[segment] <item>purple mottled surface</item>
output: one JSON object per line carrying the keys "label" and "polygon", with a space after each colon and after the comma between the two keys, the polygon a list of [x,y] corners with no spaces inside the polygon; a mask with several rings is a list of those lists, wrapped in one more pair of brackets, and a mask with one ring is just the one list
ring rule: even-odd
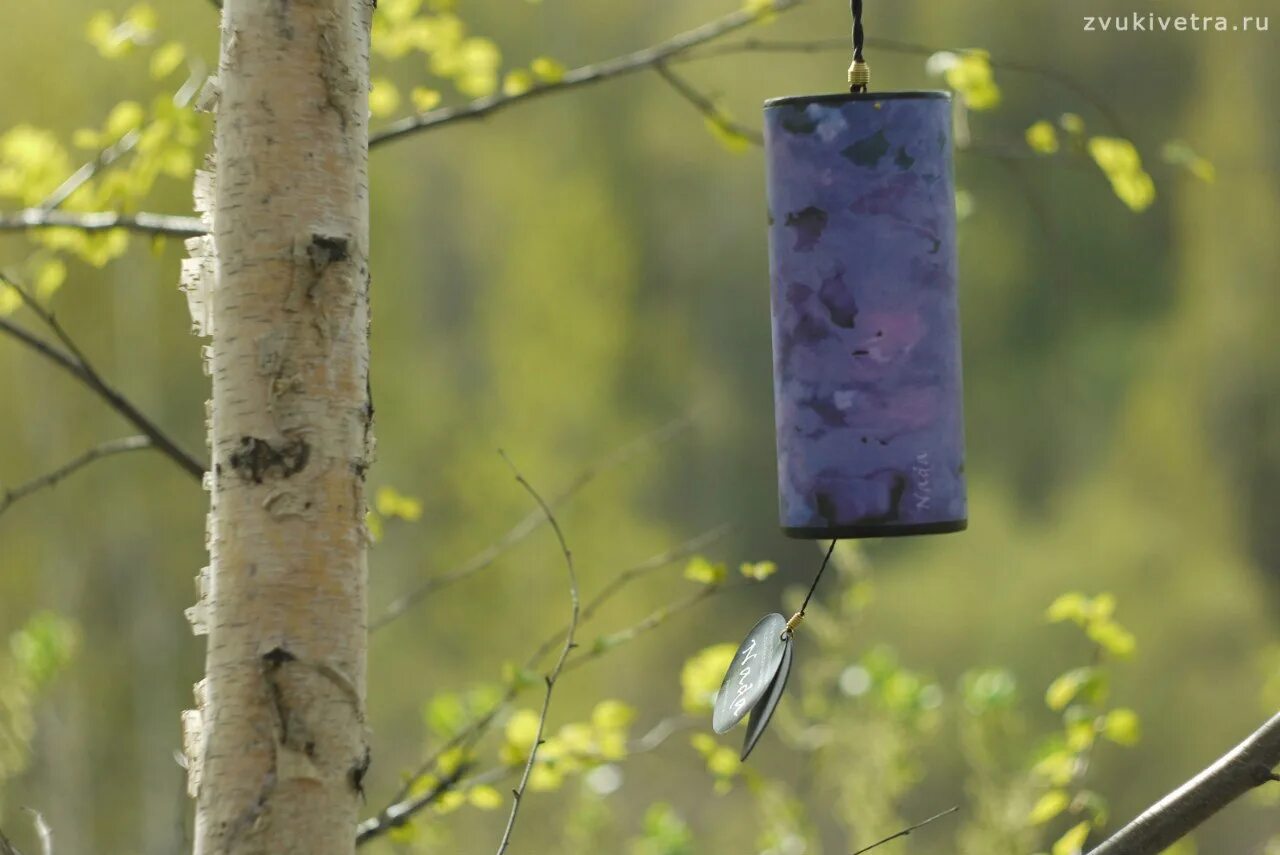
{"label": "purple mottled surface", "polygon": [[825,97],[771,102],[765,109],[776,409],[781,521],[788,533],[800,537],[870,536],[959,530],[966,518],[950,100],[945,98],[885,94],[858,98]]}

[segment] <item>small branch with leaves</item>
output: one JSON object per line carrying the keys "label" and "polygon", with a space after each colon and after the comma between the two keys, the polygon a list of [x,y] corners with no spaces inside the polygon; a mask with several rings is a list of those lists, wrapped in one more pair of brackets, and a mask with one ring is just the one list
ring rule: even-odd
{"label": "small branch with leaves", "polygon": [[[439,766],[444,755],[460,750],[464,756],[481,741],[500,716],[533,681],[516,679],[508,684],[502,696],[489,708],[436,749],[403,784],[387,805],[377,815],[362,822],[357,833],[357,844],[363,844],[407,823],[418,813],[461,786],[474,784],[477,779],[467,777],[469,768],[460,773],[454,768],[424,792],[415,794],[416,785]],[[722,524],[617,573],[605,587],[581,607],[578,624],[579,629],[605,605],[637,581],[697,553],[726,536],[733,528]],[[595,643],[577,657],[569,657],[564,670],[570,670],[590,659],[598,658],[681,612],[725,589],[725,585],[708,585],[689,597],[644,619],[638,624],[607,636],[611,643]],[[547,636],[534,650],[520,669],[521,674],[532,672],[555,647],[566,639],[570,628],[566,626]],[[654,743],[648,750],[655,748],[667,737],[641,739],[642,744]]]}

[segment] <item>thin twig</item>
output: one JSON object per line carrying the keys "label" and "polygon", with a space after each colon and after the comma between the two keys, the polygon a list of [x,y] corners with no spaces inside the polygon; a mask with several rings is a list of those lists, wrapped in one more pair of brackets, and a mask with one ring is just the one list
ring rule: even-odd
{"label": "thin twig", "polygon": [[152,448],[152,440],[143,434],[109,441],[89,449],[60,467],[0,493],[0,514],[4,513],[12,505],[42,489],[53,487],[62,480],[79,470],[99,460],[119,454]]}
{"label": "thin twig", "polygon": [[571,607],[570,620],[563,647],[555,664],[545,678],[546,689],[535,736],[518,785],[513,791],[513,803],[496,855],[503,855],[509,846],[523,798],[543,737],[555,685],[575,644],[575,635],[580,613],[580,604],[577,578],[572,556],[560,526],[551,508],[515,466],[505,452],[499,453],[511,468],[517,481],[530,495],[541,509],[558,540],[566,564],[569,581]]}
{"label": "thin twig", "polygon": [[1280,764],[1280,714],[1277,714],[1240,744],[1195,777],[1168,795],[1092,850],[1088,855],[1154,855],[1165,850],[1229,804],[1255,788],[1278,779],[1273,770]]}
{"label": "thin twig", "polygon": [[86,162],[73,172],[68,178],[37,206],[40,210],[49,211],[59,208],[68,198],[105,168],[109,166],[135,148],[142,135],[140,130],[135,128],[125,134],[113,144],[102,149],[93,159]]}
{"label": "thin twig", "polygon": [[763,134],[759,130],[745,126],[729,118],[714,102],[686,80],[672,71],[665,63],[659,62],[653,66],[656,73],[678,94],[702,114],[705,118],[726,133],[740,137],[745,141],[757,146],[763,146],[764,142]]}
{"label": "thin twig", "polygon": [[705,584],[692,594],[654,611],[638,622],[621,630],[598,638],[591,646],[569,660],[567,670],[573,670],[599,658],[619,645],[633,641],[638,637],[659,627],[675,616],[694,607],[702,602],[727,590],[734,590],[744,587],[744,583],[730,584]]}
{"label": "thin twig", "polygon": [[0,231],[24,231],[49,228],[71,228],[86,232],[95,232],[121,229],[137,233],[184,238],[204,235],[208,231],[198,218],[142,212],[131,214],[110,211],[98,212],[70,212],[36,207],[13,212],[0,213]]}
{"label": "thin twig", "polygon": [[[380,616],[371,622],[369,631],[374,632],[388,625],[431,594],[480,572],[490,566],[505,553],[546,523],[546,518],[540,509],[536,509],[519,521],[497,540],[457,567],[430,577],[414,588],[398,597],[389,604]],[[559,508],[600,475],[629,461],[641,453],[660,447],[690,428],[695,420],[695,415],[685,415],[671,421],[655,430],[637,438],[586,467],[559,493],[549,503],[553,509]]]}
{"label": "thin twig", "polygon": [[908,836],[915,831],[941,818],[958,811],[959,807],[955,806],[932,816],[918,823],[856,851],[851,855],[861,855],[894,840]]}
{"label": "thin twig", "polygon": [[159,427],[101,376],[53,314],[44,308],[23,288],[5,276],[0,275],[0,286],[13,287],[27,306],[54,334],[64,346],[65,350],[47,342],[6,318],[0,318],[0,330],[66,371],[95,393],[114,410],[150,439],[155,448],[163,453],[198,481],[203,479],[204,466],[193,456],[184,450]]}
{"label": "thin twig", "polygon": [[458,121],[480,118],[510,106],[554,93],[587,86],[654,67],[698,47],[756,23],[765,17],[787,11],[800,5],[805,0],[773,0],[772,5],[760,11],[740,9],[653,46],[595,64],[587,65],[570,70],[558,81],[540,85],[518,95],[496,94],[453,107],[442,108],[406,117],[391,123],[370,137],[370,148],[422,131]]}
{"label": "thin twig", "polygon": [[3,830],[0,830],[0,855],[23,855],[12,843],[3,832]]}

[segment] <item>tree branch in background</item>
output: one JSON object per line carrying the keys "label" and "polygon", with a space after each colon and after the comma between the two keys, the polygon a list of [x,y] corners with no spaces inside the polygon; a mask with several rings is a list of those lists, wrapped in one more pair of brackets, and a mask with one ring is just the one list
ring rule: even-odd
{"label": "tree branch in background", "polygon": [[551,508],[514,465],[504,452],[499,452],[511,468],[517,481],[536,502],[556,535],[567,567],[571,608],[570,620],[561,652],[554,666],[545,678],[546,689],[535,736],[518,785],[513,791],[513,803],[506,826],[496,854],[503,855],[509,846],[525,791],[542,742],[554,687],[574,646],[580,611],[579,589],[571,551]]}
{"label": "tree branch in background", "polygon": [[[988,60],[992,68],[1031,75],[1055,83],[1072,92],[1087,102],[1111,125],[1114,132],[1131,139],[1119,112],[1099,93],[1069,74],[1048,66],[993,57]],[[850,43],[848,37],[837,39],[803,40],[767,40],[751,38],[732,43],[715,45],[682,58],[689,61],[745,53],[811,54],[825,52],[850,51]],[[927,58],[947,49],[916,43],[877,38],[867,38],[866,47],[873,50],[919,56]],[[958,53],[964,53],[963,49],[954,49]]]}
{"label": "tree branch in background", "polygon": [[41,855],[53,855],[53,845],[52,830],[42,813],[32,808],[26,806],[24,810],[30,815],[41,846]]}
{"label": "tree branch in background", "polygon": [[666,64],[660,62],[653,66],[657,74],[678,94],[702,114],[710,122],[717,126],[724,133],[742,138],[746,141],[761,147],[764,143],[763,135],[759,130],[742,125],[729,118],[712,100],[670,69]]}
{"label": "tree branch in background", "polygon": [[764,17],[788,11],[800,5],[805,0],[773,0],[772,5],[761,11],[740,9],[653,46],[595,64],[586,65],[570,70],[558,81],[541,85],[517,95],[496,94],[461,105],[436,109],[425,113],[405,117],[388,125],[370,136],[370,148],[416,133],[457,121],[481,118],[502,109],[546,95],[587,86],[652,68],[703,45],[756,23]]}
{"label": "tree branch in background", "polygon": [[[507,551],[530,535],[547,521],[541,509],[536,509],[517,523],[496,541],[457,567],[430,577],[418,586],[393,600],[378,618],[370,623],[370,633],[383,628],[429,595],[486,569]],[[567,502],[601,474],[625,463],[641,453],[660,447],[689,429],[697,419],[694,413],[678,418],[632,441],[585,468],[557,495],[548,503],[553,510]]]}
{"label": "tree branch in background", "polygon": [[913,832],[927,826],[935,821],[958,811],[960,807],[956,806],[939,813],[909,827],[856,851],[851,855],[862,855],[894,840],[909,836]]}
{"label": "tree branch in background", "polygon": [[7,213],[0,213],[0,231],[23,231],[48,228],[71,228],[87,232],[107,231],[118,228],[137,233],[184,238],[203,235],[208,232],[198,218],[142,212],[132,215],[115,212],[92,212],[84,213],[49,210],[38,207]]}
{"label": "tree branch in background", "polygon": [[42,489],[53,487],[62,480],[98,460],[124,453],[148,449],[152,447],[152,440],[143,434],[109,441],[89,449],[67,463],[45,474],[12,488],[0,492],[0,515],[17,502]]}
{"label": "tree branch in background", "polygon": [[[443,744],[407,779],[385,808],[359,825],[356,844],[363,844],[410,821],[412,817],[463,782],[464,775],[447,774],[444,778],[453,780],[419,795],[411,794],[417,782],[435,769],[444,755],[459,748],[466,754],[483,738],[500,714],[510,706],[527,685],[513,680],[507,686],[502,696],[492,707],[466,725]],[[724,536],[733,528],[728,525],[721,525],[622,571],[581,609],[580,625],[590,619],[604,604],[618,595],[632,583],[655,571],[692,555]],[[525,661],[523,671],[533,670],[567,634],[568,626],[547,637]],[[589,658],[598,658],[638,634],[633,628],[622,632],[626,637],[611,646],[592,647]],[[666,618],[690,605],[686,599],[684,606],[670,611]],[[725,586],[709,586],[706,590],[717,593]],[[699,592],[696,601],[704,600],[709,594]],[[477,781],[473,778],[465,781],[471,785]],[[644,623],[652,623],[651,615]],[[574,659],[566,667],[573,667]]]}
{"label": "tree branch in background", "polygon": [[24,288],[0,274],[0,287],[11,287],[18,293],[25,304],[62,344],[65,350],[47,342],[5,318],[0,318],[0,331],[15,339],[69,373],[96,394],[149,439],[154,447],[168,457],[198,481],[203,479],[204,465],[183,449],[131,402],[104,380],[62,326],[53,313],[45,309]]}
{"label": "tree branch in background", "polygon": [[1273,770],[1280,765],[1280,714],[1277,714],[1239,745],[1191,780],[1174,791],[1091,851],[1088,855],[1157,855],[1191,832],[1202,823],[1232,802],[1254,789],[1278,779]]}
{"label": "tree branch in background", "polygon": [[[670,72],[671,63],[742,53],[760,52],[801,54],[850,49],[848,38],[801,41],[749,39],[730,44],[711,44],[768,16],[792,10],[805,0],[776,0],[764,11],[739,10],[647,48],[568,71],[560,80],[542,84],[515,95],[497,93],[462,104],[403,117],[369,136],[370,148],[419,132],[465,120],[482,118],[505,108],[543,96],[579,88],[650,69],[657,70],[668,83],[722,129],[759,145],[760,133],[732,122],[696,89]],[[89,232],[123,228],[136,233],[181,238],[200,236],[208,232],[198,218],[142,212],[131,215],[114,212],[75,213],[52,210],[48,199],[39,207],[0,214],[0,232],[65,227]],[[1030,63],[991,59],[992,67],[1034,75],[1058,83],[1090,103],[1120,135],[1131,139],[1119,114],[1101,95],[1063,71]],[[895,40],[868,39],[868,46],[879,50],[925,56],[939,52],[940,48]],[[71,184],[91,163],[67,180]],[[50,199],[64,194],[61,187]]]}

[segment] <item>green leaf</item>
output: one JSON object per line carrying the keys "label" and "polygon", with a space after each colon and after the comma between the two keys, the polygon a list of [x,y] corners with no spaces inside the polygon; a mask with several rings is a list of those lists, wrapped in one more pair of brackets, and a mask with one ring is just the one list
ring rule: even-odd
{"label": "green leaf", "polygon": [[410,98],[415,110],[420,113],[428,112],[438,106],[441,102],[442,96],[439,91],[425,87],[419,86],[415,86],[410,93]]}
{"label": "green leaf", "polygon": [[1108,653],[1118,658],[1126,658],[1133,654],[1136,647],[1136,641],[1134,636],[1114,621],[1104,620],[1092,623],[1087,630],[1088,636]]}
{"label": "green leaf", "polygon": [[1096,678],[1096,670],[1091,667],[1082,667],[1074,669],[1063,674],[1054,680],[1046,692],[1045,699],[1047,706],[1054,711],[1062,711],[1076,698],[1088,684]]}
{"label": "green leaf", "polygon": [[708,585],[721,584],[727,577],[728,570],[724,563],[713,563],[701,556],[695,556],[686,566],[683,574],[686,579]]}
{"label": "green leaf", "polygon": [[1054,789],[1042,795],[1028,815],[1028,821],[1033,825],[1043,825],[1056,817],[1069,805],[1071,800],[1069,795],[1066,791],[1059,789]]}
{"label": "green leaf", "polygon": [[1070,783],[1074,775],[1076,759],[1072,753],[1064,749],[1060,749],[1050,753],[1037,762],[1032,770],[1033,774],[1055,786],[1062,787]]}
{"label": "green leaf", "polygon": [[1206,183],[1213,183],[1216,179],[1216,169],[1212,162],[1196,153],[1189,144],[1181,140],[1174,140],[1165,144],[1162,150],[1162,158],[1168,164],[1184,168],[1198,179]]}
{"label": "green leaf", "polygon": [[1089,615],[1090,605],[1088,598],[1077,592],[1071,592],[1060,596],[1050,605],[1046,612],[1046,617],[1049,622],[1056,623],[1069,620],[1083,625]]}
{"label": "green leaf", "polygon": [[708,711],[712,708],[717,693],[736,652],[737,648],[735,644],[727,643],[712,646],[704,649],[686,661],[681,671],[682,705],[686,712],[697,713]]}
{"label": "green leaf", "polygon": [[375,496],[375,507],[378,513],[387,518],[396,518],[406,521],[413,522],[421,518],[423,508],[421,500],[402,494],[393,487],[389,486],[383,486],[378,489]]}
{"label": "green leaf", "polygon": [[942,52],[930,57],[927,67],[932,73],[940,73],[951,88],[957,92],[969,108],[976,111],[992,110],[1001,103],[1002,95],[1000,88],[996,83],[988,52],[981,50],[969,50],[961,53]]}
{"label": "green leaf", "polygon": [[715,115],[705,118],[705,125],[709,131],[726,150],[736,154],[749,149],[752,144],[751,140],[743,134],[734,126],[730,117],[721,111],[717,111]]}
{"label": "green leaf", "polygon": [[155,80],[160,80],[171,74],[185,59],[185,48],[180,42],[170,41],[155,51],[151,57],[149,67],[151,77]]}
{"label": "green leaf", "polygon": [[479,785],[470,789],[467,794],[468,800],[472,806],[482,810],[493,810],[503,805],[503,798],[494,787],[484,785]]}
{"label": "green leaf", "polygon": [[47,301],[59,290],[65,281],[67,274],[66,264],[60,258],[52,258],[41,264],[34,275],[34,291],[37,298],[41,301]]}
{"label": "green leaf", "polygon": [[1053,125],[1046,120],[1041,120],[1029,127],[1026,132],[1026,139],[1030,148],[1040,154],[1049,155],[1059,152],[1060,147],[1057,132]]}
{"label": "green leaf", "polygon": [[541,56],[534,59],[531,64],[531,71],[543,83],[552,84],[562,82],[567,70],[562,63],[550,57]]}
{"label": "green leaf", "polygon": [[369,113],[378,118],[384,118],[394,114],[400,104],[401,98],[398,88],[388,79],[384,77],[378,77],[372,81],[369,96]]}
{"label": "green leaf", "polygon": [[1110,181],[1114,193],[1133,211],[1140,212],[1150,207],[1156,197],[1155,185],[1151,177],[1143,168],[1140,154],[1130,141],[1122,138],[1096,136],[1088,141],[1087,148],[1091,156]]}
{"label": "green leaf", "polygon": [[1136,712],[1127,708],[1118,708],[1109,712],[1104,719],[1102,730],[1105,737],[1118,745],[1127,746],[1133,746],[1141,740],[1141,726],[1140,719]]}
{"label": "green leaf", "polygon": [[592,725],[601,730],[618,730],[628,727],[635,718],[636,714],[635,710],[626,704],[616,700],[606,700],[597,704],[593,710],[591,717]]}
{"label": "green leaf", "polygon": [[1079,855],[1090,831],[1090,822],[1081,822],[1074,826],[1059,838],[1052,848],[1052,855]]}
{"label": "green leaf", "polygon": [[108,115],[105,125],[104,136],[111,141],[118,140],[126,134],[140,127],[145,116],[142,106],[135,101],[122,101],[115,106]]}
{"label": "green leaf", "polygon": [[516,97],[524,94],[531,90],[535,84],[534,76],[530,71],[523,69],[515,69],[507,73],[503,78],[502,93],[508,97]]}
{"label": "green leaf", "polygon": [[742,576],[751,579],[759,581],[765,580],[777,572],[777,566],[774,562],[768,561],[763,562],[747,563],[741,564],[739,570]]}

